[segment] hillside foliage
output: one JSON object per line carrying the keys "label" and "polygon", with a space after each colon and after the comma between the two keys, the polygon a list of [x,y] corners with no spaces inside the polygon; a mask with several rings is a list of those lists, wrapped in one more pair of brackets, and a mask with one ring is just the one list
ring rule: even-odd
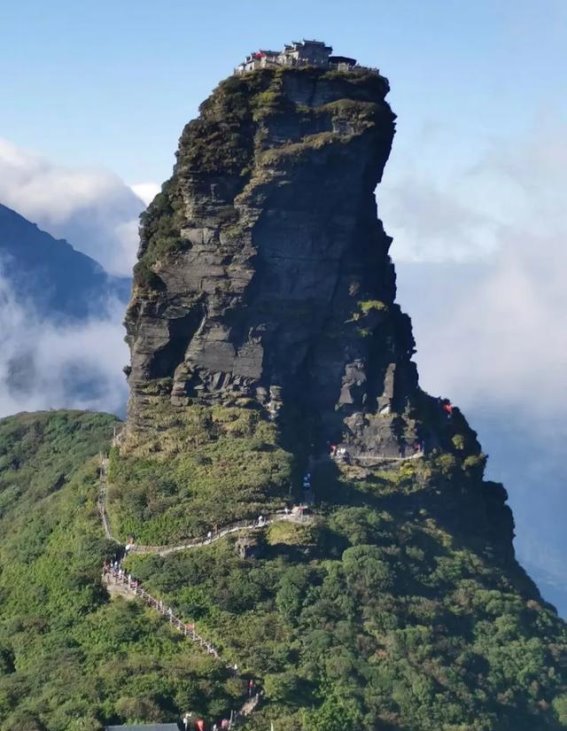
{"label": "hillside foliage", "polygon": [[111,602],[101,583],[101,564],[115,553],[116,547],[103,537],[96,505],[99,450],[107,451],[116,420],[109,415],[73,412],[52,412],[14,416],[0,422],[0,728],[5,731],[97,731],[106,722],[173,720],[186,710],[208,715],[222,714],[234,707],[244,690],[221,663],[205,657],[173,631],[156,614],[138,604],[119,599]]}
{"label": "hillside foliage", "polygon": [[[565,646],[564,626],[512,558],[499,557],[493,547],[458,529],[424,506],[422,489],[443,482],[442,468],[432,463],[420,470],[380,474],[361,482],[329,465],[317,473],[316,491],[324,496],[311,523],[301,526],[274,524],[256,536],[256,558],[240,558],[232,539],[166,557],[130,557],[128,567],[152,592],[168,602],[220,648],[224,659],[257,678],[265,694],[261,706],[245,727],[264,730],[273,721],[274,729],[448,731],[526,731],[567,727],[561,659]],[[103,536],[96,508],[99,451],[107,450],[115,421],[111,416],[71,412],[14,416],[0,422],[0,728],[10,731],[97,729],[106,721],[172,720],[190,708],[212,719],[237,705],[245,689],[221,664],[202,656],[147,608],[121,599],[110,600],[100,582],[101,564],[116,550]],[[261,440],[265,450],[276,434],[253,422],[240,438]],[[163,460],[158,477],[166,480],[171,462]],[[203,479],[194,467],[187,479]],[[119,458],[115,456],[115,474],[120,476]],[[180,467],[172,461],[172,476]]]}

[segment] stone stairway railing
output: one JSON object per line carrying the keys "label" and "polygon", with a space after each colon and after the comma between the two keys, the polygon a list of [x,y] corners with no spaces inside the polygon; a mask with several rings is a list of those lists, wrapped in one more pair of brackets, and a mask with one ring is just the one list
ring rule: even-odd
{"label": "stone stairway railing", "polygon": [[119,545],[122,543],[112,535],[106,507],[106,493],[108,464],[108,458],[101,458],[99,487],[99,491],[97,499],[97,508],[100,515],[103,529],[106,538],[111,541]]}
{"label": "stone stairway railing", "polygon": [[[370,455],[358,455],[353,459],[354,464],[362,466],[366,465],[369,466],[375,466],[384,463],[398,463],[422,459],[424,456],[424,451],[419,451],[408,455],[394,457]],[[341,462],[340,458],[334,461]]]}
{"label": "stone stairway railing", "polygon": [[200,646],[209,654],[219,659],[219,652],[210,642],[198,634],[193,623],[186,623],[176,616],[171,608],[165,605],[163,601],[159,600],[154,597],[142,587],[139,581],[132,578],[122,567],[116,568],[110,567],[105,570],[104,577],[107,583],[113,582],[118,585],[121,585],[131,595],[141,599],[144,603],[153,608],[168,619],[171,625],[192,641]]}
{"label": "stone stairway railing", "polygon": [[[303,507],[299,506],[291,510],[287,509],[268,514],[252,521],[239,521],[210,532],[205,537],[189,540],[179,544],[159,546],[139,545],[129,545],[128,553],[146,555],[151,554],[163,556],[179,551],[206,546],[227,536],[242,531],[260,530],[273,523],[283,521],[298,523],[310,522],[312,518],[303,514]],[[168,619],[169,623],[185,637],[196,644],[214,658],[220,659],[219,650],[209,641],[198,633],[193,622],[186,623],[174,613],[172,608],[167,606],[144,589],[139,581],[126,572],[119,561],[111,565],[105,565],[103,572],[103,581],[108,585],[112,583],[119,586],[128,594],[142,601]],[[106,499],[108,479],[108,458],[101,458],[99,490],[97,505],[105,537],[119,546],[124,546],[112,533],[106,505]],[[260,701],[261,694],[257,693],[245,701],[239,711],[231,713],[230,727],[237,725],[240,720],[253,713]],[[237,666],[228,666],[234,673],[238,673]]]}
{"label": "stone stairway railing", "polygon": [[212,531],[210,536],[187,540],[180,544],[156,546],[134,544],[130,546],[129,553],[138,554],[152,554],[162,556],[181,551],[209,545],[231,534],[246,531],[256,531],[277,522],[288,522],[302,524],[313,521],[311,516],[307,516],[302,513],[290,511],[276,511],[261,519],[246,521],[237,521],[218,530]]}
{"label": "stone stairway railing", "polygon": [[[142,587],[140,582],[127,573],[119,563],[113,566],[104,566],[103,581],[108,584],[113,583],[122,587],[125,592],[141,600],[148,606],[154,609],[167,619],[169,623],[185,637],[197,645],[214,658],[220,660],[220,652],[213,644],[197,632],[195,624],[185,622],[174,613],[173,609],[165,604],[162,600],[158,600]],[[236,725],[243,718],[253,713],[260,701],[261,696],[258,691],[252,697],[248,697],[239,710],[231,712],[229,726],[231,728]],[[225,665],[234,675],[238,675],[238,667],[234,665]]]}

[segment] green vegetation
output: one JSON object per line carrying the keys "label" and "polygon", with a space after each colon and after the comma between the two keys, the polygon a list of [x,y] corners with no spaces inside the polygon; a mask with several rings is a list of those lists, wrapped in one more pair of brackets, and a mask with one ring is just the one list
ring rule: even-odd
{"label": "green vegetation", "polygon": [[120,456],[116,450],[111,454],[110,471],[109,513],[115,533],[125,540],[132,535],[138,542],[150,544],[171,543],[187,537],[200,536],[216,525],[222,526],[240,519],[255,518],[259,513],[283,508],[293,483],[292,457],[276,445],[277,430],[273,424],[262,419],[258,411],[248,408],[232,408],[193,406],[172,415],[164,403],[151,408],[152,430],[138,439],[134,447],[127,446]]}
{"label": "green vegetation", "polygon": [[[203,548],[162,557],[130,556],[128,569],[222,649],[223,658],[259,679],[266,697],[245,728],[260,731],[274,721],[274,728],[424,731],[524,731],[565,728],[565,692],[561,675],[561,656],[565,649],[565,627],[550,608],[545,606],[513,558],[501,554],[474,511],[467,511],[467,523],[452,523],[443,505],[447,500],[483,489],[478,477],[462,467],[454,455],[441,455],[356,479],[348,465],[342,473],[330,461],[315,468],[312,481],[319,501],[317,520],[302,525],[276,524],[255,535],[257,557],[243,560],[237,553],[237,535]],[[151,611],[134,602],[108,598],[100,582],[100,567],[115,549],[103,537],[96,509],[98,451],[106,449],[115,420],[111,416],[66,412],[16,416],[0,422],[0,728],[6,731],[96,729],[105,721],[170,720],[189,708],[212,718],[239,704],[244,688],[220,664],[200,654]],[[149,463],[162,492],[181,490],[182,479],[193,489],[192,498],[175,497],[195,532],[200,526],[189,517],[195,510],[218,510],[219,522],[232,515],[239,493],[264,506],[291,476],[291,457],[277,446],[276,430],[251,409],[188,409],[186,419],[156,414],[156,429],[163,429],[158,451],[150,441],[126,444],[127,457],[112,456],[114,491],[134,491]],[[112,517],[125,530],[129,496],[115,494]],[[147,537],[157,538],[159,502],[146,504]]]}
{"label": "green vegetation", "polygon": [[155,288],[156,277],[148,266],[167,253],[183,250],[184,242],[180,232],[181,226],[184,219],[183,210],[183,202],[177,181],[173,178],[162,185],[161,191],[154,199],[147,209],[141,216],[141,223],[144,234],[143,254],[135,268],[136,283],[143,286]]}
{"label": "green vegetation", "polygon": [[388,310],[388,306],[383,302],[379,300],[365,300],[358,303],[360,310],[362,314],[366,315],[371,312],[384,312]]}
{"label": "green vegetation", "polygon": [[[389,729],[429,731],[524,731],[565,728],[565,692],[561,674],[565,627],[541,600],[512,557],[499,551],[498,539],[471,508],[484,488],[480,476],[482,454],[459,457],[466,440],[459,433],[452,441],[455,450],[356,478],[355,469],[324,462],[313,470],[313,482],[319,503],[317,520],[302,525],[276,524],[255,535],[256,558],[241,559],[233,537],[204,548],[165,557],[130,557],[129,569],[221,649],[223,658],[258,678],[266,692],[264,702],[246,726],[261,731],[273,720],[276,729]],[[201,655],[149,610],[121,599],[109,600],[100,582],[100,566],[116,549],[103,538],[96,506],[99,451],[106,451],[115,420],[109,416],[68,411],[13,417],[0,422],[0,724],[2,729],[98,729],[104,721],[171,720],[189,708],[212,718],[239,704],[244,688],[221,664]],[[295,477],[291,455],[279,447],[277,429],[251,408],[190,407],[181,415],[153,407],[154,431],[112,455],[112,516],[117,529],[147,542],[165,542],[281,504]],[[468,521],[463,523],[443,506],[457,494]]]}
{"label": "green vegetation", "polygon": [[304,136],[300,142],[290,142],[277,147],[268,149],[259,156],[258,162],[263,167],[271,167],[285,164],[296,163],[305,155],[339,143],[339,144],[344,142],[340,134],[328,131],[318,133]]}
{"label": "green vegetation", "polygon": [[361,337],[368,337],[372,335],[373,329],[380,321],[380,316],[386,314],[389,309],[385,303],[379,300],[365,300],[357,302],[358,308],[345,323],[358,323],[356,330]]}
{"label": "green vegetation", "polygon": [[259,559],[239,559],[229,541],[207,548],[163,558],[130,558],[131,570],[185,615],[197,617],[201,628],[222,648],[227,657],[263,678],[266,702],[246,727],[261,730],[273,719],[276,729],[403,729],[488,731],[494,729],[523,730],[560,728],[561,701],[556,701],[557,713],[549,705],[561,684],[559,662],[561,622],[539,602],[523,600],[512,580],[482,555],[464,547],[428,517],[415,520],[400,519],[399,513],[365,507],[336,507],[302,547],[293,534],[289,543],[265,544]]}
{"label": "green vegetation", "polygon": [[138,604],[117,600],[110,603],[100,581],[102,564],[116,549],[103,538],[95,503],[98,479],[98,451],[107,449],[116,419],[108,415],[73,412],[51,412],[14,416],[0,422],[0,728],[4,731],[97,731],[108,720],[119,722],[177,718],[180,712],[189,709],[206,714],[220,714],[239,704],[244,687],[229,676],[223,665],[204,656],[162,622],[156,614]]}

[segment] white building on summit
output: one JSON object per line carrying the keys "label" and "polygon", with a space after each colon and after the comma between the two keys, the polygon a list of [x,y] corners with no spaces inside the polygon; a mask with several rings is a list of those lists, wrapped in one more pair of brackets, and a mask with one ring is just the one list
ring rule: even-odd
{"label": "white building on summit", "polygon": [[356,60],[348,57],[331,55],[333,50],[331,46],[327,46],[324,42],[315,40],[304,40],[299,42],[294,42],[284,47],[283,51],[261,50],[252,53],[235,69],[235,73],[240,74],[262,68],[268,68],[278,66],[313,66],[334,68],[338,70],[348,70],[357,65]]}

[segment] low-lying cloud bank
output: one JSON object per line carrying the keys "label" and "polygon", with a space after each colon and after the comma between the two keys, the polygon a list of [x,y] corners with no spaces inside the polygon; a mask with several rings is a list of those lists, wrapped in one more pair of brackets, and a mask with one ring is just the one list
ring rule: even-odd
{"label": "low-lying cloud bank", "polygon": [[117,303],[109,303],[107,311],[100,319],[93,319],[79,325],[54,324],[48,321],[30,305],[26,306],[18,302],[9,282],[0,277],[0,417],[23,411],[31,411],[55,408],[69,408],[88,409],[123,413],[127,392],[125,378],[120,367],[128,361],[128,351],[123,340],[122,313],[123,307]]}
{"label": "low-lying cloud bank", "polygon": [[567,126],[557,126],[545,136],[533,134],[519,144],[490,151],[484,160],[446,183],[445,189],[433,182],[434,194],[429,193],[425,182],[400,173],[380,191],[381,213],[395,239],[393,254],[400,267],[400,295],[415,321],[422,380],[427,388],[452,394],[470,405],[487,403],[520,409],[545,420],[550,414],[564,413],[567,405],[567,287],[564,280],[567,269],[567,218],[563,194],[567,186]]}
{"label": "low-lying cloud bank", "polygon": [[0,138],[0,202],[18,212],[57,238],[65,238],[77,249],[99,261],[110,274],[130,275],[138,246],[138,218],[153,190],[150,184],[142,184],[135,192],[113,173],[100,169],[70,168],[58,165],[33,152],[22,149]]}

